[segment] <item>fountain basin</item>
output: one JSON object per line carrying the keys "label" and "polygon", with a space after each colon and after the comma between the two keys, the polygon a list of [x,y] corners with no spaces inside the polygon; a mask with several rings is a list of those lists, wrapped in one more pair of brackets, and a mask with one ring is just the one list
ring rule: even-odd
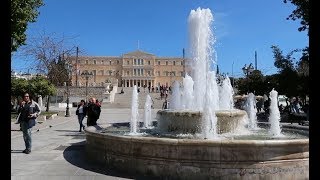
{"label": "fountain basin", "polygon": [[136,174],[152,176],[171,179],[238,179],[308,179],[309,175],[309,139],[271,140],[215,140],[193,139],[179,139],[133,136],[127,136],[110,133],[104,133],[100,130],[107,127],[91,126],[86,128],[86,153],[88,161],[98,162],[111,168],[113,167],[119,170]]}
{"label": "fountain basin", "polygon": [[[169,110],[160,110],[157,112],[157,116],[159,124],[159,128],[164,131],[172,133],[190,133],[194,134],[197,133],[201,133],[201,127],[203,119],[202,118],[202,112],[193,110],[173,110],[167,109]],[[232,110],[219,110],[215,112],[217,117],[217,132],[220,134],[230,132],[234,132],[241,124],[241,122],[247,115],[246,111],[242,110],[234,109]]]}

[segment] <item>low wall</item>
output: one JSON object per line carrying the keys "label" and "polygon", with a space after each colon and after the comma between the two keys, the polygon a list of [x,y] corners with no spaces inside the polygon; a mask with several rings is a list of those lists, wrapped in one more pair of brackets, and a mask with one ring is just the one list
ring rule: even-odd
{"label": "low wall", "polygon": [[111,168],[135,174],[159,177],[166,179],[221,179],[225,180],[236,179],[301,179],[309,179],[309,139],[281,140],[213,140],[191,139],[177,139],[148,137],[126,136],[117,135],[109,133],[102,133],[100,129],[106,127],[95,126],[91,126],[85,129],[86,135],[86,153],[88,161],[99,163],[103,166],[106,165]]}

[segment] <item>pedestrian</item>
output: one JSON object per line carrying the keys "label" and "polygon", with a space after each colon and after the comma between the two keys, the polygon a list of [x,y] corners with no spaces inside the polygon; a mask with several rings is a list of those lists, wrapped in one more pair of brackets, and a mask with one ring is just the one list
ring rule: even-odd
{"label": "pedestrian", "polygon": [[86,105],[87,122],[87,126],[93,126],[98,124],[96,123],[99,118],[101,111],[101,106],[100,106],[96,103],[96,99],[94,98],[90,98],[87,107]]}
{"label": "pedestrian", "polygon": [[168,109],[169,107],[169,103],[167,99],[166,98],[162,106],[162,109]]}
{"label": "pedestrian", "polygon": [[79,132],[81,132],[83,128],[84,131],[85,126],[83,124],[83,120],[86,114],[85,110],[84,106],[85,108],[85,101],[83,100],[81,100],[77,107],[76,114],[78,118],[78,120],[80,127]]}
{"label": "pedestrian", "polygon": [[23,97],[23,101],[22,101],[18,110],[18,114],[19,112],[20,114],[18,121],[19,122],[23,133],[23,137],[25,144],[25,150],[23,150],[23,153],[27,154],[31,153],[32,143],[32,135],[31,137],[32,128],[36,123],[36,118],[40,115],[41,111],[39,104],[32,100],[32,97],[30,97],[29,93],[24,93]]}

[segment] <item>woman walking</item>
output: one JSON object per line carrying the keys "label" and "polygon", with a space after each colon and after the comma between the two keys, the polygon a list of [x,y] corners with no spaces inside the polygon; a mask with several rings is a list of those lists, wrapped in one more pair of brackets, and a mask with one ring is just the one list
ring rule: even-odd
{"label": "woman walking", "polygon": [[79,132],[81,132],[83,128],[84,131],[84,129],[83,120],[86,115],[85,110],[85,101],[83,100],[81,100],[79,105],[77,107],[76,114],[78,118],[78,123],[79,121],[80,128]]}

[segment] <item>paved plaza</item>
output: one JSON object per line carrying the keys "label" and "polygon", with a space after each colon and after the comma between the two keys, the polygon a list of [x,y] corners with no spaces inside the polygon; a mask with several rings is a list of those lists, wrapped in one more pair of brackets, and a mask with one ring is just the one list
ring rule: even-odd
{"label": "paved plaza", "polygon": [[[145,179],[147,178],[136,176],[129,176],[124,173],[120,173],[107,167],[101,167],[97,165],[88,163],[85,157],[85,132],[79,132],[79,127],[77,117],[75,114],[75,108],[71,108],[71,117],[64,117],[62,112],[56,117],[33,127],[32,141],[32,152],[28,154],[21,153],[25,148],[22,133],[19,129],[19,125],[12,123],[11,128],[11,179],[14,180],[50,180],[55,179],[64,180],[77,180],[86,179],[90,180],[103,179]],[[99,119],[97,124],[102,124],[118,122],[126,122],[130,119],[131,109],[102,109],[100,121]],[[153,116],[155,116],[157,110],[153,109]],[[140,114],[143,114],[143,110],[141,110]],[[86,126],[86,117],[84,123]]]}
{"label": "paved plaza", "polygon": [[[38,123],[33,129],[32,140],[33,140],[32,145],[33,145],[31,154],[25,154],[21,152],[24,150],[24,142],[22,137],[22,133],[19,129],[19,125],[12,123],[11,128],[11,179],[14,180],[51,180],[55,179],[64,180],[75,180],[88,179],[92,180],[101,179],[149,179],[144,177],[125,174],[124,172],[118,172],[107,167],[102,167],[95,164],[87,163],[85,155],[85,132],[79,132],[79,127],[77,117],[75,114],[75,108],[71,108],[71,117],[64,117],[64,108],[59,109],[51,109],[60,111],[59,115],[42,123]],[[131,109],[110,109],[102,108],[101,117],[98,121],[98,124],[129,122]],[[156,112],[160,109],[152,109],[152,117],[155,118]],[[140,109],[138,114],[143,115],[143,109]],[[298,126],[298,124],[294,122],[293,126]],[[83,122],[86,126],[86,117]]]}

